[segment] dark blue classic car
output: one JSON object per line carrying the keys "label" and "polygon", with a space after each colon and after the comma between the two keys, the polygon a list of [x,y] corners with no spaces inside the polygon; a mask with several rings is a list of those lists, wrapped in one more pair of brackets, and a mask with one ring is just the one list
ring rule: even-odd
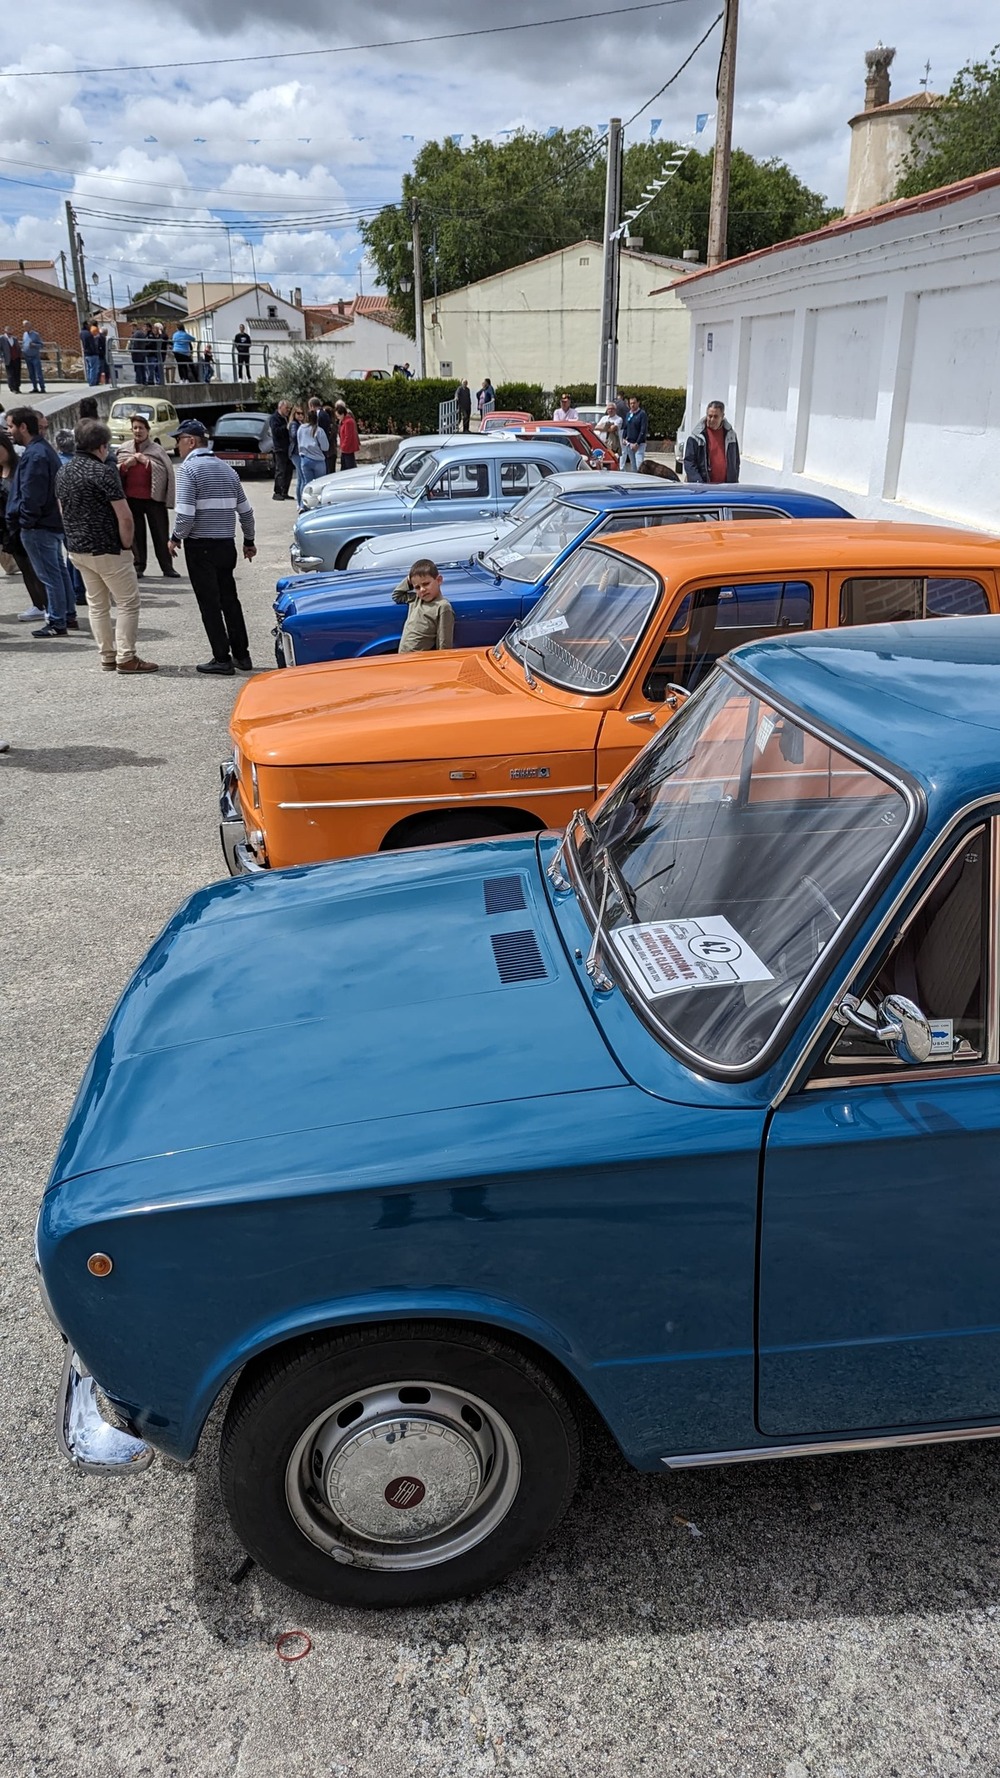
{"label": "dark blue classic car", "polygon": [[[852,516],[832,500],[802,492],[750,486],[697,487],[649,480],[645,488],[610,485],[604,478],[579,476],[579,486],[480,555],[445,565],[444,591],[455,610],[455,647],[483,647],[496,642],[531,610],[566,557],[591,537],[673,523],[734,518],[843,518]],[[322,661],[396,652],[408,607],[393,602],[392,593],[400,574],[348,573],[286,577],[277,583],[275,647],[278,666],[314,664]],[[420,554],[420,538],[413,538],[413,560]]]}
{"label": "dark blue classic car", "polygon": [[[64,1449],[84,1469],[142,1468],[155,1448],[189,1461],[214,1404],[232,1382],[221,1445],[222,1488],[248,1552],[295,1589],[362,1606],[432,1601],[481,1589],[535,1552],[572,1500],[588,1401],[636,1468],[649,1471],[1000,1434],[998,893],[1000,889],[1000,623],[975,617],[802,634],[738,648],[594,807],[565,831],[241,877],[200,890],[177,913],[126,989],[86,1072],[39,1211],[37,1246],[46,1305],[68,1342],[58,1421]],[[100,1417],[98,1385],[119,1424]]]}

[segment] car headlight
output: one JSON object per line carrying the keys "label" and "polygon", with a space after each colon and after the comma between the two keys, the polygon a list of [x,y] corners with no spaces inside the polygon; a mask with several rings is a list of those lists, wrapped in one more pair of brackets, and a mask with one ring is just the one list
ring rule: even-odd
{"label": "car headlight", "polygon": [[280,632],[280,642],[286,665],[292,667],[296,665],[294,639],[290,633],[283,629]]}

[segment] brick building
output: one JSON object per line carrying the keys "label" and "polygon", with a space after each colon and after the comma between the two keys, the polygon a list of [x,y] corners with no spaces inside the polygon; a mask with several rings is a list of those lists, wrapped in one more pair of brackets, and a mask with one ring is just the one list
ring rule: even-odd
{"label": "brick building", "polygon": [[39,331],[47,346],[57,345],[65,352],[79,352],[79,333],[74,298],[69,292],[17,270],[12,272],[0,271],[0,325],[20,335],[25,320]]}

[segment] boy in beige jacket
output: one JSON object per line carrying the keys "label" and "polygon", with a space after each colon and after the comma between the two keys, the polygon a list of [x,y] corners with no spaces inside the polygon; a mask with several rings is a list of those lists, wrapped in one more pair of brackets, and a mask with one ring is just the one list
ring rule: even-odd
{"label": "boy in beige jacket", "polygon": [[398,603],[407,603],[409,607],[398,652],[430,651],[452,648],[454,635],[454,608],[443,595],[441,574],[435,563],[425,558],[414,562],[407,577],[393,590],[393,600]]}

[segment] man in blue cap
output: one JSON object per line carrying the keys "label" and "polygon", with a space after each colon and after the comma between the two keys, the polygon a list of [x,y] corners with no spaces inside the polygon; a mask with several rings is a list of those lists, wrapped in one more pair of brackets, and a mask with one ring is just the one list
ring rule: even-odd
{"label": "man in blue cap", "polygon": [[212,651],[212,658],[195,669],[202,674],[233,676],[236,668],[252,672],[247,629],[235,582],[236,563],[235,522],[238,518],[243,534],[243,558],[251,562],[256,554],[254,514],[238,475],[229,465],[212,455],[207,429],[197,419],[187,419],[175,431],[181,463],[177,476],[174,525],[168,548],[175,557],[183,541],[187,570]]}

